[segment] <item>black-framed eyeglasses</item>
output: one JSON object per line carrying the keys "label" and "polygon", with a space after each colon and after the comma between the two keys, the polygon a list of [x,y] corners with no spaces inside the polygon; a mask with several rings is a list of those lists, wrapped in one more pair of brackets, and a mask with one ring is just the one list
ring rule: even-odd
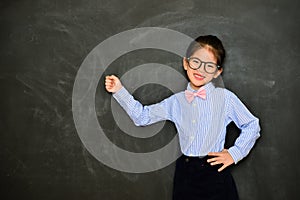
{"label": "black-framed eyeglasses", "polygon": [[210,74],[214,74],[220,67],[220,66],[212,62],[206,62],[202,61],[198,58],[194,57],[190,57],[188,58],[187,58],[189,66],[191,69],[195,70],[199,69],[202,65],[203,64],[204,64],[204,68],[205,72],[209,73]]}

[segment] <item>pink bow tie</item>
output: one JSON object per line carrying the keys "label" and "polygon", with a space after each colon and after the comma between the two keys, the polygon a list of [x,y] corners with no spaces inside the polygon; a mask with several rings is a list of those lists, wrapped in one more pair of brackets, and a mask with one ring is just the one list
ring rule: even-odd
{"label": "pink bow tie", "polygon": [[193,92],[188,90],[185,90],[185,96],[188,102],[190,103],[194,100],[195,96],[197,96],[203,99],[206,99],[206,91],[204,87],[201,87],[197,92]]}

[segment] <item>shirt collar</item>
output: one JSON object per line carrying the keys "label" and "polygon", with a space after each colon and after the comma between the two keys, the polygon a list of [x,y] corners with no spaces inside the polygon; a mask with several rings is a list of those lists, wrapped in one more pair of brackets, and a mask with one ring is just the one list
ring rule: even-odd
{"label": "shirt collar", "polygon": [[[215,89],[215,87],[213,83],[211,82],[210,82],[203,86],[205,89],[207,94],[208,94]],[[191,88],[190,81],[187,86],[187,90],[194,92],[198,91],[196,89],[195,91],[192,87]]]}

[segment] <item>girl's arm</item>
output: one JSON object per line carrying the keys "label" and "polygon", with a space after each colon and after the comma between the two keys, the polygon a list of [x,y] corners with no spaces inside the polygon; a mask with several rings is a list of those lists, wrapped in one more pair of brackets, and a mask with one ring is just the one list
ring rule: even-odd
{"label": "girl's arm", "polygon": [[232,164],[238,162],[245,157],[246,157],[254,145],[256,140],[260,137],[260,133],[259,119],[253,116],[243,103],[239,100],[237,96],[230,92],[229,93],[229,97],[228,108],[227,113],[229,118],[228,120],[234,122],[241,131],[240,135],[236,140],[234,146],[230,147],[229,150],[225,149],[221,152],[211,152],[207,155],[214,156],[216,157],[207,160],[212,165],[222,164],[222,167],[217,170],[221,171]]}
{"label": "girl's arm", "polygon": [[233,158],[235,163],[236,163],[248,155],[250,151],[254,145],[256,140],[260,137],[260,132],[259,119],[252,115],[252,114],[246,107],[238,98],[237,96],[232,93],[230,94],[232,94],[230,99],[229,114],[230,119],[234,122],[241,131],[241,132],[238,138],[237,138],[233,147],[229,148],[229,152]]}
{"label": "girl's arm", "polygon": [[133,121],[136,126],[144,126],[152,124],[159,121],[166,120],[171,120],[171,109],[175,102],[171,100],[172,98],[165,99],[165,100],[159,103],[148,106],[143,106],[139,101],[135,100],[133,96],[123,87],[120,81],[116,76],[112,75],[113,76],[107,76],[105,82],[105,86],[107,91],[113,93],[113,96],[126,112]]}

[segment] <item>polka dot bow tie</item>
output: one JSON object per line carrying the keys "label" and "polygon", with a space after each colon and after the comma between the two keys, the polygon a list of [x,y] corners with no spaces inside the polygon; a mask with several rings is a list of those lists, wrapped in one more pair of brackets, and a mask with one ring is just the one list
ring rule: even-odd
{"label": "polka dot bow tie", "polygon": [[206,99],[206,91],[204,87],[201,87],[197,92],[193,92],[188,90],[185,90],[185,96],[188,102],[191,103],[194,99],[197,96],[203,99]]}

